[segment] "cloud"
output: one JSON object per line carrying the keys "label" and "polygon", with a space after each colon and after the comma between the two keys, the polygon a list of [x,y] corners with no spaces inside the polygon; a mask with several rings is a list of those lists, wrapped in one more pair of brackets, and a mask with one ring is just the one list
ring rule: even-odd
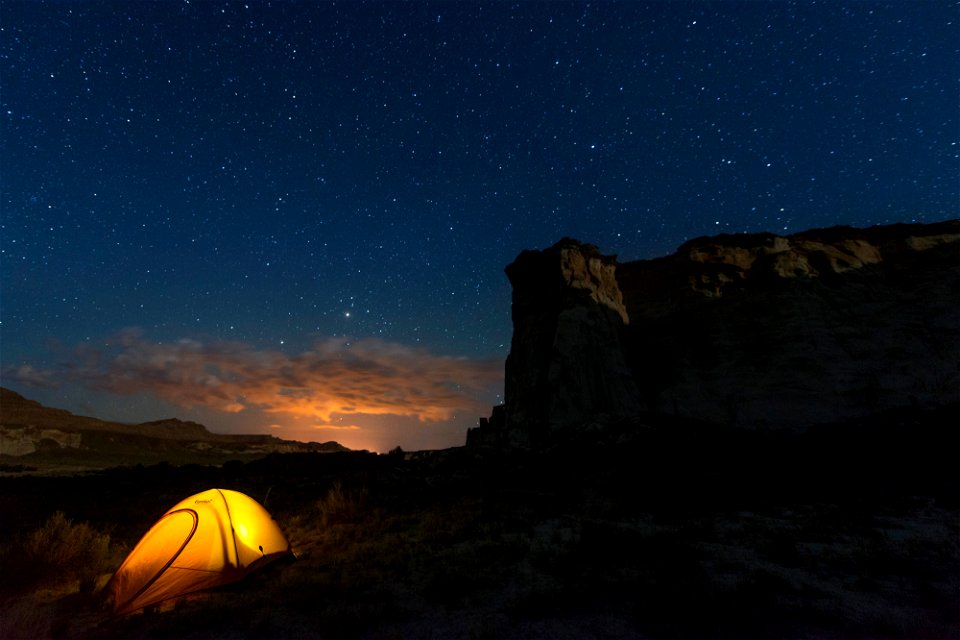
{"label": "cloud", "polygon": [[54,389],[59,386],[52,371],[38,370],[29,364],[25,364],[17,366],[4,367],[2,371],[2,378],[9,380],[14,380],[30,387],[49,389]]}
{"label": "cloud", "polygon": [[486,398],[491,388],[502,380],[502,362],[494,359],[473,359],[433,354],[425,349],[371,338],[353,341],[345,338],[329,338],[316,341],[309,350],[293,355],[274,350],[260,349],[242,342],[183,340],[165,343],[149,341],[140,330],[125,330],[106,342],[106,348],[76,347],[56,370],[39,371],[28,365],[3,370],[4,377],[26,384],[80,383],[89,389],[122,395],[148,394],[184,409],[205,408],[231,414],[254,411],[303,421],[320,428],[343,429],[343,416],[400,416],[425,421],[445,421],[459,412],[482,412],[488,409]]}

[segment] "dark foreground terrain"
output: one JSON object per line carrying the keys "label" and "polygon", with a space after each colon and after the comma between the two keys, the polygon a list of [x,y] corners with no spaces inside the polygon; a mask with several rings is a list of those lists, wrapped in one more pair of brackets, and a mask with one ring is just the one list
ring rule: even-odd
{"label": "dark foreground terrain", "polygon": [[[582,434],[539,454],[464,448],[420,454],[312,453],[275,454],[258,461],[210,466],[137,466],[70,477],[0,477],[1,572],[0,637],[5,638],[702,638],[960,638],[960,498],[952,442],[959,416],[956,408],[930,412],[905,412],[794,436],[704,429],[692,424],[636,423]],[[109,618],[98,590],[143,533],[176,501],[210,486],[242,490],[266,505],[290,538],[299,558],[277,563],[227,588],[121,618]]]}

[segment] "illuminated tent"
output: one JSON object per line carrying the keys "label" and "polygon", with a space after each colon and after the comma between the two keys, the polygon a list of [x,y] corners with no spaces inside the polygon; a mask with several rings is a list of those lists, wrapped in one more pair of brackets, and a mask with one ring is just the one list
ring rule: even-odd
{"label": "illuminated tent", "polygon": [[289,543],[266,509],[244,493],[223,489],[211,489],[185,499],[168,511],[146,534],[127,557],[111,579],[107,588],[117,614],[127,613],[175,597],[239,580],[267,562],[292,553]]}

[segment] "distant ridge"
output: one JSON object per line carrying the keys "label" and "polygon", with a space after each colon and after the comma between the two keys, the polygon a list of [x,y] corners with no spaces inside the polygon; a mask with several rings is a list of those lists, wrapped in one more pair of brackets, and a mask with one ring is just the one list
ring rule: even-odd
{"label": "distant ridge", "polygon": [[313,452],[337,452],[350,450],[336,442],[308,443],[284,440],[268,435],[229,435],[211,433],[203,424],[171,418],[135,424],[116,423],[86,416],[79,416],[65,410],[47,407],[12,390],[0,386],[0,471],[55,471],[71,472],[134,464],[172,463],[218,464],[233,459],[248,460],[274,453]]}
{"label": "distant ridge", "polygon": [[205,426],[197,423],[173,418],[147,422],[139,424],[129,424],[106,421],[97,418],[77,415],[63,409],[51,408],[29,399],[9,389],[0,387],[0,424],[7,426],[18,425],[52,429],[62,429],[72,431],[114,431],[151,437],[180,440],[198,440],[216,439],[222,436],[208,432]]}

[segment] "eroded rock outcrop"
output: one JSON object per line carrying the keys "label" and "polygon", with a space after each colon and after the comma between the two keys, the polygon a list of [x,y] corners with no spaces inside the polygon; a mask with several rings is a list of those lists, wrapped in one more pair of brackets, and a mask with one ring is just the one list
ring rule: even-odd
{"label": "eroded rock outcrop", "polygon": [[940,223],[812,230],[788,236],[768,234],[725,235],[688,241],[671,257],[620,264],[591,246],[567,239],[543,252],[524,252],[506,270],[513,287],[514,336],[506,367],[505,406],[480,428],[472,431],[468,441],[521,443],[548,440],[554,432],[607,417],[665,414],[736,427],[791,429],[865,416],[891,408],[940,406],[960,402],[960,220]]}
{"label": "eroded rock outcrop", "polygon": [[[514,330],[505,376],[505,411],[496,413],[487,430],[474,432],[472,438],[508,438],[514,444],[536,444],[549,438],[549,431],[575,425],[586,415],[633,415],[640,409],[638,391],[625,357],[624,338],[629,319],[615,275],[616,257],[601,255],[595,246],[564,239],[545,251],[524,251],[505,271],[513,286],[512,313]],[[504,415],[511,426],[508,430],[501,427]]]}
{"label": "eroded rock outcrop", "polygon": [[31,426],[25,427],[10,428],[0,425],[0,455],[13,456],[24,456],[45,449],[80,449],[82,438],[80,432],[65,431],[57,429],[43,429]]}

